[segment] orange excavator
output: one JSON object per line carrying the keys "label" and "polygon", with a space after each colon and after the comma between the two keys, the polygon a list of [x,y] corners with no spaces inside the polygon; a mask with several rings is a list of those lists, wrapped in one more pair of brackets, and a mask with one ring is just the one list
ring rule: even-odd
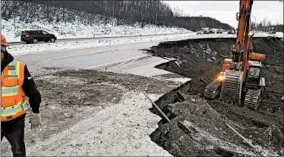
{"label": "orange excavator", "polygon": [[262,62],[266,59],[266,55],[253,52],[253,48],[252,39],[253,35],[250,34],[250,22],[253,0],[240,0],[240,8],[239,13],[237,13],[238,26],[236,42],[232,47],[230,59],[225,59],[220,72],[217,76],[215,80],[211,81],[205,88],[204,93],[204,97],[208,99],[213,99],[218,98],[224,102],[233,104],[244,105],[255,110],[259,107],[261,99],[262,94],[264,90],[265,84],[265,78],[261,77],[262,73],[261,70],[263,66]]}

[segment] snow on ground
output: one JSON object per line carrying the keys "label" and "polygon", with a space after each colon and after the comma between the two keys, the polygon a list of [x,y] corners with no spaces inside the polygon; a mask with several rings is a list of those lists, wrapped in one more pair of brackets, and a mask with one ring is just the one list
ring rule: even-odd
{"label": "snow on ground", "polygon": [[64,22],[49,23],[43,20],[39,21],[35,21],[31,23],[26,23],[22,21],[17,18],[14,19],[11,19],[7,21],[3,19],[1,21],[2,28],[2,32],[6,35],[8,42],[20,42],[20,37],[21,31],[26,30],[30,30],[35,29],[44,30],[48,32],[56,35],[58,39],[71,38],[86,38],[101,37],[118,36],[141,35],[164,34],[184,33],[188,33],[192,31],[190,31],[182,28],[172,27],[158,26],[149,24],[141,28],[141,24],[137,22],[133,26],[127,25],[117,25],[116,19],[114,19],[105,24],[104,22],[98,19],[91,25],[86,25],[82,24],[79,20],[72,22],[68,22],[64,23]]}
{"label": "snow on ground", "polygon": [[254,37],[270,37],[268,36],[273,37],[283,38],[283,32],[276,32],[276,34],[269,34],[266,32],[257,32],[259,33],[255,33]]}
{"label": "snow on ground", "polygon": [[[157,122],[161,119],[147,109],[151,108],[151,104],[142,93],[130,91],[125,94],[119,104],[114,105],[95,113],[87,119],[81,121],[77,123],[69,129],[62,132],[39,144],[29,147],[27,151],[27,155],[48,156],[171,156],[169,153],[151,141],[149,134],[157,128]],[[155,101],[161,95],[149,94],[149,97]]]}

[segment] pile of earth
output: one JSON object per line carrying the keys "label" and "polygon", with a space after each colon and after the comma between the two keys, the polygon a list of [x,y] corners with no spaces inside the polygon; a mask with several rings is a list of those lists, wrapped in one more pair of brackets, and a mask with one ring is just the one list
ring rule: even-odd
{"label": "pile of earth", "polygon": [[[153,47],[149,51],[152,55],[167,58],[174,58],[178,61],[172,61],[155,66],[162,69],[193,79],[161,97],[155,102],[171,120],[168,124],[164,119],[160,122],[159,127],[156,131],[151,134],[151,139],[175,156],[276,156],[283,155],[284,138],[283,134],[284,130],[283,112],[283,58],[283,39],[275,38],[253,38],[254,52],[266,54],[266,59],[264,62],[263,75],[266,80],[266,86],[262,102],[258,110],[254,111],[247,108],[222,103],[217,100],[206,100],[202,98],[202,94],[206,85],[213,79],[220,70],[222,63],[225,58],[230,58],[230,48],[235,43],[235,38],[224,38],[214,39],[193,39],[178,41],[165,42]],[[154,107],[150,110],[156,114],[161,116]],[[244,142],[244,139],[251,140],[253,145]],[[246,139],[241,138],[241,135]]]}

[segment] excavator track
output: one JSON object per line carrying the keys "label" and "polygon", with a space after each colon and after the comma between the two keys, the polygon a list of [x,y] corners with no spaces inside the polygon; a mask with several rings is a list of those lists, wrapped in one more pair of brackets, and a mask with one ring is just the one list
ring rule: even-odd
{"label": "excavator track", "polygon": [[219,88],[221,85],[221,83],[216,81],[217,80],[215,80],[211,81],[205,88],[204,93],[204,98],[210,99],[214,99],[220,92],[219,93]]}
{"label": "excavator track", "polygon": [[236,103],[236,100],[237,102],[239,98],[239,94],[241,85],[239,79],[239,73],[229,73],[228,75],[227,73],[225,80],[223,82],[221,94],[221,98],[224,102],[229,103]]}
{"label": "excavator track", "polygon": [[262,89],[255,89],[257,90],[252,89],[248,89],[248,90],[245,97],[244,101],[244,105],[248,107],[249,108],[254,109],[252,110],[257,110],[260,104],[260,99],[262,91]]}

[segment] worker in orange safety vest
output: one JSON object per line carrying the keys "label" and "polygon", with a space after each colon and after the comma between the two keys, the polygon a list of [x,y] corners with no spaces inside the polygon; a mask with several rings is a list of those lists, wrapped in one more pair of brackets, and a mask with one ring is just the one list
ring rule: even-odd
{"label": "worker in orange safety vest", "polygon": [[25,117],[27,109],[28,109],[27,98],[29,98],[29,104],[32,110],[30,117],[31,128],[38,128],[41,124],[41,119],[39,111],[41,100],[41,96],[30,73],[29,72],[26,65],[22,62],[15,60],[11,54],[7,52],[7,47],[8,45],[5,36],[1,34],[1,89],[2,87],[1,96],[2,94],[1,103],[1,142],[4,136],[11,145],[12,151],[14,157],[25,157],[26,153],[24,137]]}

